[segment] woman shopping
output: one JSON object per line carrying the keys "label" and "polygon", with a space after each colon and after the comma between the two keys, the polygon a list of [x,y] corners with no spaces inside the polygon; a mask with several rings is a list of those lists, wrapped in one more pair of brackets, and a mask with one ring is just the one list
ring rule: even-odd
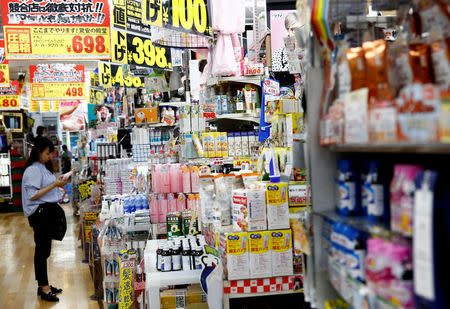
{"label": "woman shopping", "polygon": [[57,294],[62,292],[62,290],[49,285],[47,271],[47,260],[51,252],[51,243],[52,239],[62,240],[64,236],[66,228],[66,223],[64,213],[60,206],[57,203],[61,198],[60,188],[67,184],[67,180],[59,180],[54,176],[51,161],[51,155],[54,150],[54,145],[48,138],[42,137],[37,137],[34,142],[34,146],[26,163],[22,183],[22,201],[25,218],[28,217],[29,222],[34,231],[35,253],[34,258],[35,276],[39,286],[37,292],[38,296],[43,300],[53,302],[59,301]]}

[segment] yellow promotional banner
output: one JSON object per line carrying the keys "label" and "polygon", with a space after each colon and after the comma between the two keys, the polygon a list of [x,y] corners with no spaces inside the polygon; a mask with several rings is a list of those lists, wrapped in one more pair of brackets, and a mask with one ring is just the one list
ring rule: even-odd
{"label": "yellow promotional banner", "polygon": [[44,100],[67,99],[85,99],[86,97],[85,83],[32,83],[31,86],[32,99],[37,100]]}
{"label": "yellow promotional banner", "polygon": [[8,87],[10,83],[9,70],[9,64],[0,64],[0,87]]}
{"label": "yellow promotional banner", "polygon": [[40,108],[40,112],[50,112],[50,101],[46,100],[42,101],[39,101]]}
{"label": "yellow promotional banner", "polygon": [[7,50],[7,59],[11,60],[20,59],[65,59],[69,58],[82,59],[109,59],[110,47],[109,28],[93,28],[93,29],[78,27],[5,27],[4,31]]}
{"label": "yellow promotional banner", "polygon": [[166,28],[184,32],[209,36],[212,36],[212,29],[210,26],[206,0],[191,0],[189,1],[183,0],[163,1],[157,0],[142,0],[142,19],[143,23],[153,26]]}
{"label": "yellow promotional banner", "polygon": [[16,95],[0,95],[0,109],[20,109],[19,102],[19,100],[20,96]]}
{"label": "yellow promotional banner", "polygon": [[104,96],[103,92],[98,90],[92,89],[90,89],[90,96],[89,103],[92,104],[96,105],[100,105],[104,103]]}
{"label": "yellow promotional banner", "polygon": [[29,110],[27,111],[32,112],[39,112],[39,101],[33,100],[32,99],[30,103]]}

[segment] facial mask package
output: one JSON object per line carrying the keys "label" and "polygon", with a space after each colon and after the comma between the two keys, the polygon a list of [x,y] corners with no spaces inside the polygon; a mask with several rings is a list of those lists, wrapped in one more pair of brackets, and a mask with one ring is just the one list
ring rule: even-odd
{"label": "facial mask package", "polygon": [[238,280],[245,279],[249,278],[250,274],[249,260],[248,253],[248,233],[244,232],[239,233],[227,233],[221,234],[220,244],[222,248],[221,251],[225,251],[226,255],[223,259],[224,263],[225,263],[224,267],[228,275],[228,280]]}
{"label": "facial mask package", "polygon": [[280,230],[270,231],[270,247],[272,259],[272,276],[288,276],[293,274],[292,242],[292,233],[290,229],[285,230]]}
{"label": "facial mask package", "polygon": [[257,231],[267,229],[265,202],[265,194],[264,190],[256,190],[238,189],[233,191],[233,204],[232,208],[233,230],[238,231]]}
{"label": "facial mask package", "polygon": [[289,217],[288,194],[288,183],[270,183],[266,185],[266,191],[267,213],[267,221],[268,229],[285,229],[289,228]]}
{"label": "facial mask package", "polygon": [[272,260],[271,251],[269,250],[270,240],[270,231],[264,231],[260,232],[253,232],[249,233],[249,252],[250,274],[251,279],[268,277],[272,276]]}

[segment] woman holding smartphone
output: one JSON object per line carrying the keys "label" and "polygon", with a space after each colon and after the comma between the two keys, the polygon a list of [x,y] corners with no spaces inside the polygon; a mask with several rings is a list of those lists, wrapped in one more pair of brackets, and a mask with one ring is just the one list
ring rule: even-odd
{"label": "woman holding smartphone", "polygon": [[22,201],[24,213],[34,231],[35,253],[34,257],[35,275],[38,282],[38,295],[43,300],[54,302],[60,301],[55,294],[63,292],[62,290],[49,285],[47,271],[47,260],[51,253],[52,229],[55,225],[51,218],[53,218],[52,213],[56,213],[61,196],[60,188],[67,184],[67,180],[59,180],[54,176],[51,161],[51,155],[54,150],[54,145],[48,138],[42,137],[37,137],[34,142],[34,146],[26,163],[22,181]]}

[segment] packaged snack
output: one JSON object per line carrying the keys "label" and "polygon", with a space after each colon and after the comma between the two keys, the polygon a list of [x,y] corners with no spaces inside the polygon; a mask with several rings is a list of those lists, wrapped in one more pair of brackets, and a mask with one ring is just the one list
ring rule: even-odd
{"label": "packaged snack", "polygon": [[364,49],[361,47],[357,47],[353,48],[348,48],[346,55],[351,75],[351,90],[356,90],[362,88],[367,87],[366,71],[366,67],[364,53]]}
{"label": "packaged snack", "polygon": [[440,141],[446,143],[450,142],[450,91],[445,91],[441,92],[441,103],[440,124]]}
{"label": "packaged snack", "polygon": [[345,117],[345,126],[344,130],[345,136],[345,143],[368,143],[368,88],[363,88],[346,94],[345,99],[344,111]]}
{"label": "packaged snack", "polygon": [[393,98],[390,89],[388,80],[387,67],[387,42],[383,39],[378,40],[364,42],[363,46],[365,58],[366,70],[366,78],[368,82],[369,90],[369,96],[378,99],[385,99],[389,100]]}
{"label": "packaged snack", "polygon": [[377,142],[384,143],[395,142],[397,139],[397,111],[393,102],[391,101],[385,100],[383,101],[377,101],[372,104],[369,109],[369,138],[371,142]]}
{"label": "packaged snack", "polygon": [[448,50],[444,40],[439,40],[434,42],[430,44],[431,54],[431,60],[433,65],[435,82],[439,85],[441,90],[448,90],[450,86],[450,67],[449,50]]}
{"label": "packaged snack", "polygon": [[415,45],[410,45],[409,50],[409,54],[410,62],[413,74],[413,82],[417,82],[425,84],[432,83],[431,62],[429,45],[425,44],[413,44]]}
{"label": "packaged snack", "polygon": [[411,84],[413,81],[413,74],[410,63],[409,58],[409,50],[408,43],[404,38],[399,37],[396,41],[389,45],[387,51],[388,71],[388,75],[389,81],[393,95],[397,96],[400,89],[407,85]]}
{"label": "packaged snack", "polygon": [[269,247],[270,243],[270,231],[264,231],[260,232],[249,232],[249,253],[250,275],[251,279],[257,278],[272,277],[272,255]]}
{"label": "packaged snack", "polygon": [[256,187],[256,183],[259,179],[259,177],[258,173],[243,173],[241,174],[245,189],[255,189]]}

